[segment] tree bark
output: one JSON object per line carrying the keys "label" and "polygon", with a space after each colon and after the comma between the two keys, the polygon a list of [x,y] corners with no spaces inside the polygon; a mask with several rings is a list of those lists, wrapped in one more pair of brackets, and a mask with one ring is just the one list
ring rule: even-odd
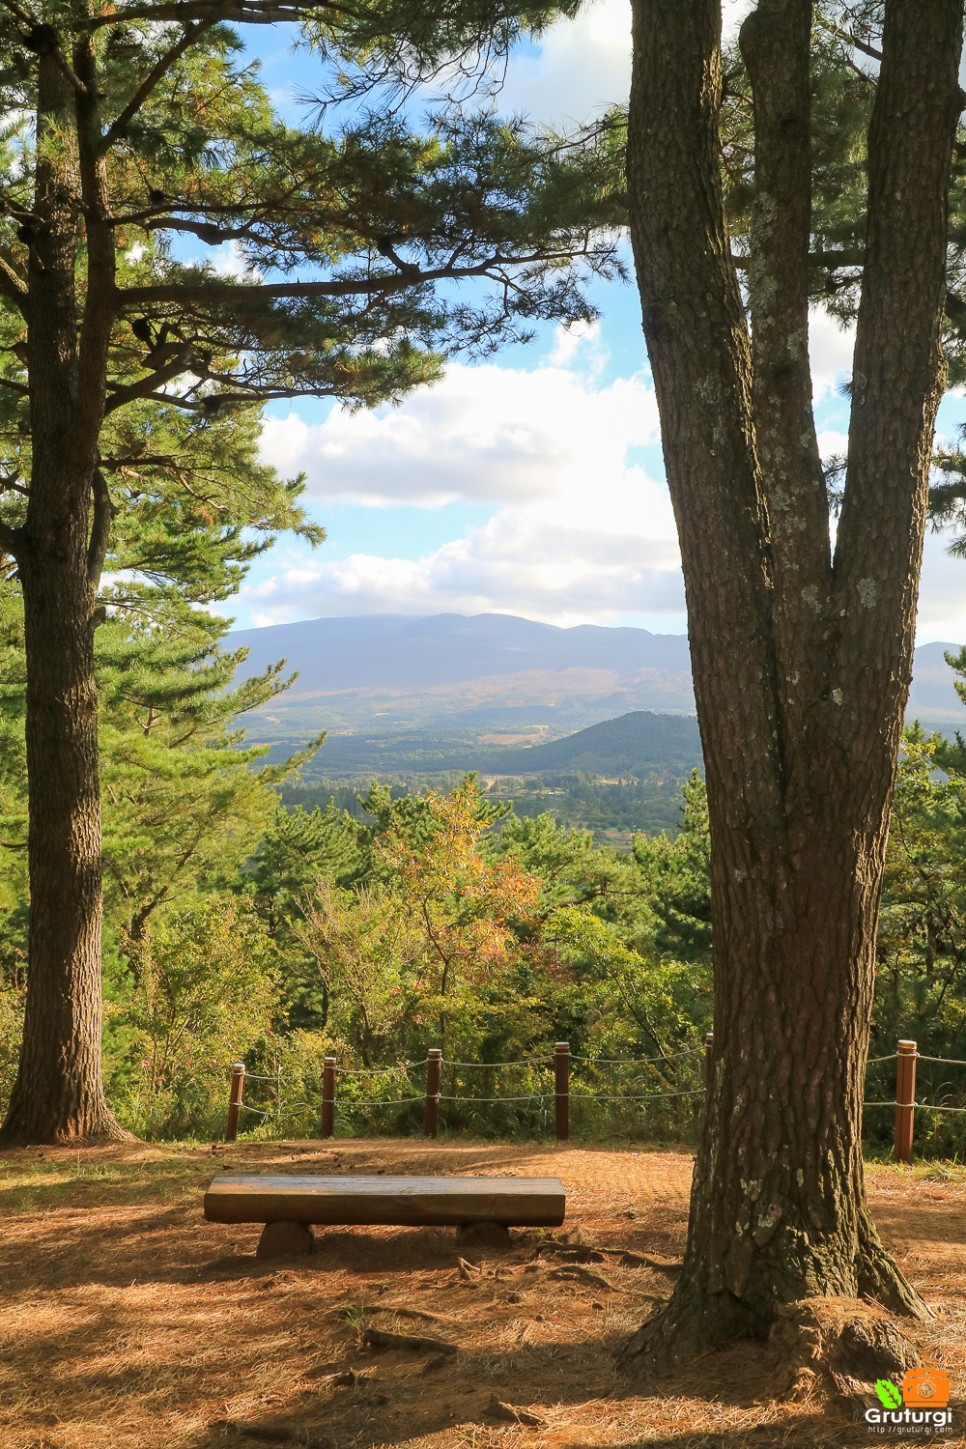
{"label": "tree bark", "polygon": [[[13,540],[24,599],[30,896],[29,953],[24,1036],[19,1067],[0,1141],[4,1145],[32,1142],[70,1142],[126,1136],[106,1107],[101,1073],[101,827],[93,640],[96,592],[103,539],[103,497],[96,503],[97,439],[103,415],[104,378],[112,315],[113,242],[107,234],[102,162],[96,160],[96,89],[78,92],[61,58],[49,53],[40,59],[34,236],[29,263],[28,359],[33,457],[26,521]],[[77,234],[82,209],[87,236],[88,269],[83,304],[79,309],[75,277]],[[73,62],[84,74],[85,47],[79,47]]]}
{"label": "tree bark", "polygon": [[2,1135],[2,1143],[72,1142],[124,1135],[105,1106],[101,1073],[101,826],[98,774],[97,700],[93,666],[93,591],[87,583],[84,516],[63,517],[48,547],[23,550],[20,568],[24,598],[27,670],[26,727],[29,815],[28,848],[31,896],[27,1006],[19,1070]]}
{"label": "tree bark", "polygon": [[933,424],[941,392],[939,333],[943,302],[949,160],[960,103],[961,0],[912,7],[887,0],[883,58],[869,143],[868,236],[856,355],[846,502],[833,558],[811,403],[807,350],[810,177],[810,0],[761,0],[742,30],[742,48],[754,94],[756,207],[746,309],[730,254],[719,175],[720,7],[716,0],[634,0],[634,61],[627,155],[632,234],[647,343],[660,411],[667,477],[680,535],[697,706],[705,756],[711,833],[715,1003],[714,1076],[694,1179],[685,1267],[668,1307],[637,1333],[628,1350],[656,1366],[741,1335],[765,1335],[783,1304],[810,1296],[871,1294],[896,1310],[921,1315],[925,1307],[882,1248],[866,1207],[861,1158],[861,1112],[873,983],[874,942],[895,765],[909,680]]}

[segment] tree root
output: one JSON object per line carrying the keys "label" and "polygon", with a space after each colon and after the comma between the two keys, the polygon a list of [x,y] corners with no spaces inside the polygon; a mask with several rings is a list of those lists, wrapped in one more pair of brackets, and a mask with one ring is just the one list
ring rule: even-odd
{"label": "tree root", "polygon": [[[828,1314],[818,1306],[824,1303],[852,1305],[851,1319],[858,1323],[887,1322],[889,1315],[926,1322],[934,1315],[883,1246],[870,1215],[863,1209],[859,1215],[854,1253],[850,1260],[841,1254],[842,1272],[836,1275],[837,1262],[832,1258],[824,1274],[817,1262],[809,1283],[801,1280],[800,1296],[787,1303],[761,1295],[756,1303],[726,1291],[708,1292],[704,1274],[686,1268],[667,1304],[635,1333],[619,1355],[639,1375],[661,1375],[680,1367],[699,1354],[731,1345],[741,1340],[762,1340],[782,1332],[804,1303],[809,1306],[812,1325],[835,1324],[842,1315],[831,1309]],[[843,1330],[834,1338],[833,1357],[841,1358],[850,1342],[854,1347],[864,1341],[858,1329]],[[876,1353],[886,1354],[889,1336],[878,1328],[873,1335]],[[833,1364],[824,1378],[828,1390],[838,1372],[845,1380],[855,1376]],[[894,1356],[905,1341],[894,1326]],[[819,1297],[813,1284],[828,1288],[828,1292]]]}
{"label": "tree root", "polygon": [[871,1220],[867,1219],[861,1230],[861,1249],[858,1272],[858,1291],[861,1297],[878,1303],[897,1315],[924,1321],[931,1319],[934,1315],[917,1291],[905,1278],[892,1258],[883,1247]]}
{"label": "tree root", "polygon": [[702,1353],[721,1348],[742,1339],[765,1339],[769,1327],[745,1304],[730,1294],[703,1295],[682,1280],[669,1301],[656,1315],[641,1326],[619,1353],[619,1359],[638,1377],[648,1378],[672,1372]]}
{"label": "tree root", "polygon": [[[811,1402],[855,1408],[856,1403],[876,1404],[875,1382],[884,1377],[899,1383],[906,1369],[923,1364],[924,1352],[883,1306],[848,1297],[817,1297],[782,1305],[766,1337],[762,1321],[751,1318],[746,1308],[735,1300],[716,1302],[710,1312],[687,1300],[677,1302],[673,1299],[635,1334],[620,1354],[625,1367],[646,1383],[668,1378],[710,1349],[733,1348],[740,1339],[760,1339],[754,1390],[748,1388],[751,1401]],[[726,1336],[725,1329],[730,1320],[734,1331]]]}
{"label": "tree root", "polygon": [[399,1334],[370,1327],[365,1330],[362,1341],[365,1346],[375,1350],[383,1350],[400,1349],[413,1352],[429,1352],[455,1356],[458,1352],[457,1344],[433,1338]]}
{"label": "tree root", "polygon": [[774,1397],[794,1401],[817,1399],[854,1404],[857,1398],[875,1404],[875,1381],[882,1378],[900,1380],[906,1369],[922,1364],[922,1351],[899,1327],[883,1308],[856,1299],[840,1298],[815,1298],[784,1306],[772,1327],[768,1344],[769,1368],[774,1379]]}
{"label": "tree root", "polygon": [[0,1150],[19,1148],[31,1146],[66,1146],[80,1149],[113,1143],[134,1143],[140,1140],[135,1134],[122,1127],[108,1110],[97,1121],[93,1126],[87,1126],[83,1132],[38,1126],[21,1122],[18,1115],[12,1114],[0,1129]]}

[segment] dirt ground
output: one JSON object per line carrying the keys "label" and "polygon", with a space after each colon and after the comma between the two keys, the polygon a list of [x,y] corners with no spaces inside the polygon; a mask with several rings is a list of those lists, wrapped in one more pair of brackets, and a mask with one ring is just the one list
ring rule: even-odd
{"label": "dirt ground", "polygon": [[[874,1436],[855,1412],[774,1401],[759,1347],[743,1346],[701,1359],[676,1381],[646,1388],[617,1366],[615,1351],[669,1293],[684,1241],[691,1159],[682,1152],[379,1140],[333,1142],[28,1150],[0,1155],[0,1346],[0,1444],[3,1449],[244,1449],[251,1445],[404,1449],[592,1449],[826,1446],[927,1442]],[[202,1192],[212,1174],[232,1167],[279,1172],[385,1172],[560,1176],[567,1192],[567,1222],[552,1233],[516,1232],[510,1249],[459,1246],[451,1229],[324,1229],[309,1257],[270,1262],[254,1258],[258,1227],[209,1225],[202,1217]],[[920,1340],[953,1381],[954,1429],[940,1442],[966,1446],[966,1174],[962,1169],[870,1167],[869,1178],[879,1230],[937,1313]],[[373,1350],[363,1339],[369,1328],[443,1341],[454,1348]],[[573,1232],[590,1252],[560,1251]],[[623,1253],[643,1255],[653,1263],[621,1263]]]}

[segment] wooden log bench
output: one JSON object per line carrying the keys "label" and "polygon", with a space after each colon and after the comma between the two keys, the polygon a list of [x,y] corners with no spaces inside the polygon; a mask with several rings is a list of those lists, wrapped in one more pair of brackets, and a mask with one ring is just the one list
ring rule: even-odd
{"label": "wooden log bench", "polygon": [[507,1242],[509,1226],[558,1226],[564,1221],[565,1195],[559,1178],[512,1178],[368,1175],[348,1176],[226,1174],[213,1179],[204,1197],[204,1218],[219,1223],[265,1223],[256,1255],[270,1257],[310,1252],[313,1244],[312,1225],[456,1226],[463,1234],[489,1230]]}

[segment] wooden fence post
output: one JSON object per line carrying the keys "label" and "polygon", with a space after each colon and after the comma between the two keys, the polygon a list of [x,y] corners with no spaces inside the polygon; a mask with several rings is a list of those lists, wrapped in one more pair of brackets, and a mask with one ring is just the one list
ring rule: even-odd
{"label": "wooden fence post", "polygon": [[236,1140],[239,1119],[242,1102],[246,1068],[244,1062],[236,1062],[232,1068],[232,1072],[228,1114],[225,1137],[225,1141],[232,1142]]}
{"label": "wooden fence post", "polygon": [[898,1044],[894,1159],[898,1162],[911,1164],[913,1143],[917,1041],[900,1040]]}
{"label": "wooden fence post", "polygon": [[438,1048],[429,1048],[427,1055],[427,1065],[424,1119],[424,1136],[435,1138],[438,1135],[442,1049]]}
{"label": "wooden fence post", "polygon": [[714,1060],[714,1031],[706,1033],[705,1060],[705,1087],[707,1096],[710,1097],[713,1082]]}
{"label": "wooden fence post", "polygon": [[324,1056],[320,1136],[324,1138],[332,1138],[334,1127],[334,1109],[336,1085],[336,1057],[332,1055]]}
{"label": "wooden fence post", "polygon": [[556,1042],[554,1049],[555,1106],[555,1124],[556,1140],[561,1141],[569,1140],[570,1072],[571,1059],[569,1042]]}

